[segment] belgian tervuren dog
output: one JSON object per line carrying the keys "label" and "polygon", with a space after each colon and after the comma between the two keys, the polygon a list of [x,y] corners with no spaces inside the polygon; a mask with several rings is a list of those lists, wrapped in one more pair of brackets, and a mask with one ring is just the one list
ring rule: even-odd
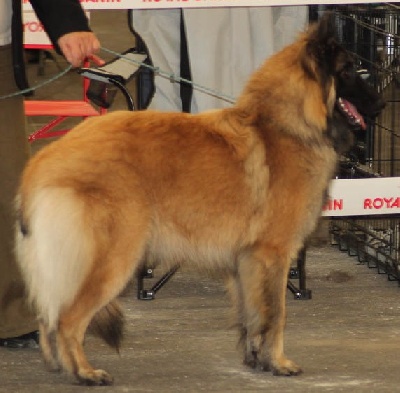
{"label": "belgian tervuren dog", "polygon": [[352,126],[366,127],[360,113],[375,115],[384,107],[381,97],[359,77],[352,57],[335,40],[332,16],[328,15],[301,35],[298,40],[269,59],[251,78],[235,105],[228,109],[196,114],[120,111],[84,121],[64,137],[44,148],[30,162],[24,171],[17,198],[16,252],[31,300],[36,308],[40,326],[40,341],[45,360],[54,368],[59,364],[86,384],[111,384],[113,379],[105,370],[93,369],[86,359],[82,345],[89,323],[96,324],[103,338],[111,345],[118,346],[121,336],[122,314],[115,299],[136,270],[146,261],[159,261],[166,264],[192,264],[210,270],[220,269],[226,275],[237,312],[245,365],[271,371],[276,375],[298,375],[302,368],[284,356],[285,294],[290,263],[314,228],[320,214],[328,184],[335,170],[337,153],[348,140]]}

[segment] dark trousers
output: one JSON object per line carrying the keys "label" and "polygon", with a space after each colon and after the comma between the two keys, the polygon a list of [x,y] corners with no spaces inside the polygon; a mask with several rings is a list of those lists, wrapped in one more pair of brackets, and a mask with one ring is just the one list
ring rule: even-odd
{"label": "dark trousers", "polygon": [[[0,338],[7,338],[21,335],[37,329],[36,321],[26,304],[24,288],[18,268],[15,262],[13,247],[15,216],[13,210],[13,203],[20,174],[29,156],[29,147],[25,133],[25,119],[22,96],[0,100]],[[14,82],[11,60],[11,46],[1,46],[0,51],[0,96],[16,92],[17,88]]]}

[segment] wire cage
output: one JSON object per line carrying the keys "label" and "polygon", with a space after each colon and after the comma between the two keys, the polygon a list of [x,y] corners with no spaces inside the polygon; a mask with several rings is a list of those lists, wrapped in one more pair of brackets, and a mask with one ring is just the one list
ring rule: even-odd
{"label": "wire cage", "polygon": [[387,106],[378,119],[369,119],[367,133],[362,132],[357,135],[357,144],[347,156],[348,160],[352,160],[361,166],[365,165],[370,170],[366,171],[382,176],[396,176],[400,174],[400,136],[396,131],[399,125],[396,113],[400,92],[400,80],[398,76],[400,63],[399,48],[400,9],[396,6],[385,3],[372,5],[350,5],[336,6],[335,10],[337,17],[337,32],[342,45],[351,52],[355,54],[361,67],[366,69],[370,75],[369,80],[385,97]]}
{"label": "wire cage", "polygon": [[[341,159],[337,177],[344,178],[389,177],[400,176],[400,120],[398,114],[400,110],[400,49],[399,45],[400,31],[400,7],[390,3],[378,3],[366,5],[340,5],[332,7],[335,12],[338,37],[344,47],[355,55],[361,67],[368,70],[369,80],[386,99],[386,107],[377,119],[367,119],[367,132],[356,134],[356,143],[350,152]],[[382,217],[376,216],[368,216],[349,218],[335,218],[330,221],[330,231],[333,243],[350,255],[357,256],[359,262],[378,269],[378,273],[386,273],[389,279],[396,280],[400,284],[400,214]]]}

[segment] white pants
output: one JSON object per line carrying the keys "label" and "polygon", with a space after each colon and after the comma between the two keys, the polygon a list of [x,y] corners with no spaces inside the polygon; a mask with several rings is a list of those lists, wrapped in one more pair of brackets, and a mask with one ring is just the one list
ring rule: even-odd
{"label": "white pants", "polygon": [[[186,33],[191,74],[193,82],[235,98],[239,95],[250,74],[269,56],[294,40],[299,32],[303,30],[308,21],[308,6],[280,6],[278,7],[239,7],[225,8],[183,9],[184,23]],[[154,65],[165,72],[179,76],[180,70],[180,9],[163,9],[159,10],[132,10],[132,26],[142,38],[147,46]],[[149,107],[157,110],[182,111],[179,84],[157,75],[155,85],[156,93]],[[227,102],[194,89],[190,111],[195,112],[230,106]]]}

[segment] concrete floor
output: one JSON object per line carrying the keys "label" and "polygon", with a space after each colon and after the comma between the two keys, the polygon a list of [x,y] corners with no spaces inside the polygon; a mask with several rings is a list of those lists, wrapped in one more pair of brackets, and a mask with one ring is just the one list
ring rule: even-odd
{"label": "concrete floor", "polygon": [[[88,336],[85,348],[90,361],[97,367],[104,368],[115,376],[115,386],[92,388],[77,386],[74,379],[68,375],[47,372],[42,363],[39,350],[0,350],[0,392],[50,392],[65,393],[100,389],[105,392],[294,392],[399,392],[400,344],[400,288],[394,283],[341,252],[336,247],[326,246],[310,247],[307,257],[308,286],[312,291],[312,300],[295,300],[289,291],[287,296],[288,314],[285,341],[286,353],[303,367],[304,373],[296,377],[275,377],[268,373],[257,372],[242,366],[240,355],[236,349],[237,335],[230,327],[230,312],[228,300],[218,279],[210,279],[190,271],[180,271],[158,292],[155,301],[137,301],[135,284],[131,285],[121,298],[126,315],[126,332],[120,356],[96,338]],[[156,270],[156,279],[162,273]],[[153,280],[145,281],[149,287]]]}
{"label": "concrete floor", "polygon": [[[229,303],[219,279],[200,276],[190,271],[179,271],[152,301],[137,301],[135,283],[131,285],[121,298],[127,318],[126,333],[120,356],[96,338],[87,336],[86,351],[92,364],[110,371],[115,377],[115,386],[94,388],[78,386],[71,376],[46,372],[38,349],[20,350],[0,349],[0,392],[52,392],[63,393],[99,390],[106,392],[237,392],[400,392],[400,289],[396,283],[389,282],[386,276],[358,264],[356,260],[328,245],[312,246],[307,253],[307,283],[313,294],[312,300],[297,300],[288,292],[288,317],[285,341],[287,355],[304,367],[304,374],[297,377],[274,377],[269,373],[256,372],[245,367],[236,348],[237,334],[230,327]],[[125,12],[100,11],[92,14],[92,25],[102,40],[102,45],[119,52],[132,46],[132,39],[127,28]],[[71,73],[50,86],[38,90],[35,99],[80,98],[80,77]],[[58,71],[53,63],[47,63],[45,79]],[[29,66],[32,83],[44,79],[36,76],[36,66]],[[43,119],[33,118],[27,120],[32,131]],[[123,108],[123,100],[119,97],[113,109]],[[34,142],[33,151],[44,143]],[[156,279],[162,274],[155,269]]]}

